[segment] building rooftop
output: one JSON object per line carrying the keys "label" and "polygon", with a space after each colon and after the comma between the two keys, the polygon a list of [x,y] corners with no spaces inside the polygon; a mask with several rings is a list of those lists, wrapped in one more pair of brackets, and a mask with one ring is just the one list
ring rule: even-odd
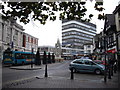
{"label": "building rooftop", "polygon": [[31,35],[32,34],[29,34],[25,32],[22,33],[25,34],[29,36],[34,38],[38,39],[40,39],[36,37]]}
{"label": "building rooftop", "polygon": [[80,20],[69,20],[65,19],[61,21],[63,22],[61,23],[63,23],[71,21],[77,21],[81,23],[85,23],[84,24],[92,26],[96,28],[96,25],[92,23],[88,22],[84,22]]}
{"label": "building rooftop", "polygon": [[115,25],[115,15],[113,14],[106,14],[106,18],[108,21],[108,25]]}
{"label": "building rooftop", "polygon": [[116,6],[115,10],[113,12],[114,14],[118,12],[120,13],[120,4],[117,6]]}

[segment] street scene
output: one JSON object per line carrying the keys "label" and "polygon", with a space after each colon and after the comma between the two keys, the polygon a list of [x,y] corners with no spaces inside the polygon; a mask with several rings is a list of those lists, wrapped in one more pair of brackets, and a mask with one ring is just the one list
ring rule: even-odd
{"label": "street scene", "polygon": [[[41,69],[35,70],[25,70],[24,71],[25,67],[30,67],[29,65],[21,66],[17,66],[11,69],[10,67],[4,67],[3,70],[3,78],[2,82],[3,88],[36,88],[117,88],[118,86],[118,78],[116,78],[117,74],[117,72],[113,77],[113,81],[110,81],[105,84],[104,81],[104,75],[97,75],[93,73],[74,73],[74,78],[72,81],[71,77],[71,73],[69,69],[69,67],[70,61],[66,60],[68,61],[65,61],[53,64],[48,64],[48,77],[45,77],[45,65],[39,66],[36,68],[41,67]],[[20,68],[23,69],[23,70],[19,70],[16,68]]]}
{"label": "street scene", "polygon": [[80,89],[85,88],[95,89],[95,88],[99,89],[103,88],[104,89],[119,89],[119,80],[120,50],[120,0],[110,0],[109,2],[105,0],[74,0],[62,1],[60,0],[48,2],[50,0],[38,0],[34,2],[14,1],[7,1],[2,0],[0,3],[0,89],[4,90],[15,89],[54,89],[58,88],[63,89]]}

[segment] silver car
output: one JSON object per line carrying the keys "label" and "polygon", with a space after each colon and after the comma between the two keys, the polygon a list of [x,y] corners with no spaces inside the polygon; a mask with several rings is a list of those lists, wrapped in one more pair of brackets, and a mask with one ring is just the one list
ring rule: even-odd
{"label": "silver car", "polygon": [[74,60],[70,63],[69,68],[71,70],[73,70],[73,72],[92,72],[96,74],[100,74],[104,73],[105,67],[102,65],[96,63],[90,59],[77,59],[75,60]]}

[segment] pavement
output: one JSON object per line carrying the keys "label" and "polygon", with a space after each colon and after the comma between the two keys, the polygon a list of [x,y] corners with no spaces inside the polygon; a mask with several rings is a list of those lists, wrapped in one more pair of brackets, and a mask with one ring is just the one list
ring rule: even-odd
{"label": "pavement", "polygon": [[10,69],[23,70],[33,70],[42,69],[41,66],[42,65],[34,65],[33,63],[33,66],[29,65],[25,65],[17,66],[11,66]]}
{"label": "pavement", "polygon": [[[107,79],[107,81],[105,84],[104,79],[103,77],[101,80],[94,80],[82,79],[82,77],[78,78],[70,79],[70,77],[67,77],[67,78],[63,76],[50,76],[46,77],[42,76],[36,76],[32,78],[21,81],[14,83],[13,83],[9,85],[5,85],[7,86],[2,88],[9,88],[7,89],[14,88],[18,88],[22,89],[29,88],[40,88],[38,89],[45,88],[52,88],[50,89],[57,88],[113,88],[114,90],[119,88],[119,84],[118,75],[119,77],[118,71],[116,74],[115,72],[111,79]],[[24,66],[19,66],[9,67],[12,69],[27,70],[41,69],[42,67],[43,66],[38,66],[34,65],[32,69],[30,65],[26,65]]]}
{"label": "pavement", "polygon": [[93,88],[93,89],[97,88],[101,89],[102,87],[102,89],[107,88],[113,88],[114,90],[118,89],[118,84],[117,75],[119,74],[115,74],[112,78],[112,79],[107,81],[106,83],[102,80],[97,81],[99,80],[94,81],[96,80],[84,80],[77,78],[76,78],[72,80],[69,78],[55,76],[43,77],[40,76],[32,78],[28,80],[25,80],[20,82],[14,83],[10,85],[7,85],[7,87],[4,87],[9,89],[12,88],[12,89],[13,90],[13,88],[16,89],[20,89],[18,88],[25,90],[23,89],[30,88],[32,89],[37,88],[41,89],[44,88],[50,89],[58,88],[62,88],[60,89],[67,88],[65,89],[72,88],[70,89],[79,88],[90,88],[88,89]]}

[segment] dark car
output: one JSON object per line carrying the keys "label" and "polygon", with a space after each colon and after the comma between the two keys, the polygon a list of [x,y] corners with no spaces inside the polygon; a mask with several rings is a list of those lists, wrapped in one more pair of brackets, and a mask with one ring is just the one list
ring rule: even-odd
{"label": "dark car", "polygon": [[78,59],[74,60],[70,63],[69,68],[71,70],[73,70],[73,72],[92,72],[96,74],[100,74],[104,73],[105,68],[104,65],[101,65],[96,63],[90,59]]}

